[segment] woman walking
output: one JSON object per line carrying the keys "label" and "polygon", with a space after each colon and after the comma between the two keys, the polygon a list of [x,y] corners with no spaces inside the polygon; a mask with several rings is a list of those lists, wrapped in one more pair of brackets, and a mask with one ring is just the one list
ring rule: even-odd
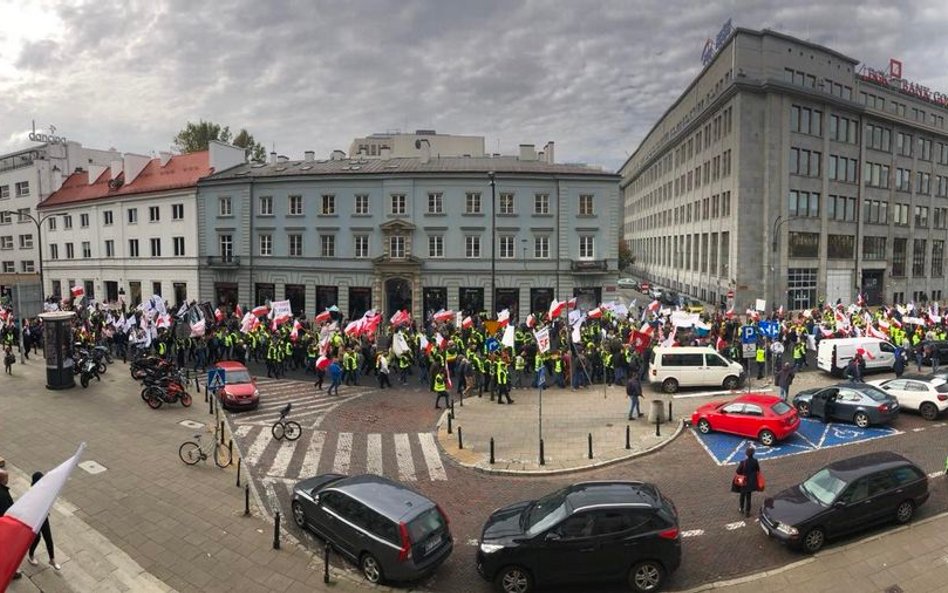
{"label": "woman walking", "polygon": [[[56,571],[61,570],[61,566],[55,561],[54,547],[48,516],[44,521],[40,531],[36,536],[29,550],[28,561],[32,566],[36,566],[40,563],[35,559],[34,554],[39,544],[41,536],[45,544],[50,564]],[[32,476],[32,485],[35,485],[45,475],[41,472],[34,472]]]}
{"label": "woman walking", "polygon": [[750,517],[752,493],[758,489],[758,476],[760,472],[760,467],[758,462],[754,456],[755,451],[753,447],[748,447],[745,452],[745,459],[741,461],[737,468],[736,473],[732,487],[732,490],[740,493],[739,504],[739,511],[746,517]]}

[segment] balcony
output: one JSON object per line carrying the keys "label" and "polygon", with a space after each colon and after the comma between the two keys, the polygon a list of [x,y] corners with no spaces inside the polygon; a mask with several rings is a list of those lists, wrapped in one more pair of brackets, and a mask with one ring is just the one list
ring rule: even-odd
{"label": "balcony", "polygon": [[602,259],[604,260],[571,260],[570,268],[572,272],[581,273],[600,273],[608,271],[608,260]]}
{"label": "balcony", "polygon": [[240,256],[207,256],[207,266],[211,268],[235,268],[240,266]]}

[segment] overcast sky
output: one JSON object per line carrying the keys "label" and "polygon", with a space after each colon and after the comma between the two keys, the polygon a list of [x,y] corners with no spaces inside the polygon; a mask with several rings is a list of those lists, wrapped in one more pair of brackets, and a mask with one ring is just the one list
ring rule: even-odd
{"label": "overcast sky", "polygon": [[485,135],[488,152],[513,153],[519,143],[557,142],[557,160],[595,163],[614,169],[624,161],[659,116],[699,72],[702,46],[731,17],[736,26],[774,29],[828,46],[871,65],[886,67],[890,56],[904,61],[904,77],[948,93],[948,42],[948,3],[944,0],[835,0],[697,2],[693,0],[632,1],[354,0],[347,2],[253,0],[201,2],[192,0],[96,0],[90,1],[0,0],[0,153],[32,145],[26,137],[31,121],[92,147],[143,153],[167,149],[175,133],[189,120],[205,119],[249,130],[258,140],[295,160],[310,148],[324,159],[333,148],[348,150],[351,139],[374,132],[434,128],[441,133]]}

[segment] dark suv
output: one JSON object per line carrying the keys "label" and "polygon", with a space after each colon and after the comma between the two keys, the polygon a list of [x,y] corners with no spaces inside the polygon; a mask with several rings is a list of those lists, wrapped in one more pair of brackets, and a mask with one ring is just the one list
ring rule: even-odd
{"label": "dark suv", "polygon": [[875,524],[890,521],[906,524],[913,516],[915,509],[929,498],[928,479],[925,473],[912,462],[893,452],[880,452],[867,454],[834,462],[821,469],[806,480],[765,500],[760,512],[760,525],[769,536],[813,554],[824,546],[826,539],[866,528]]}
{"label": "dark suv", "polygon": [[446,516],[436,503],[403,485],[378,475],[345,476],[340,474],[326,474],[298,482],[294,488],[292,506],[293,517],[298,526],[312,531],[336,550],[358,564],[365,578],[372,583],[415,580],[434,571],[452,553],[453,543]]}
{"label": "dark suv", "polygon": [[641,482],[612,481],[578,483],[552,493],[539,500],[519,503],[494,511],[484,526],[477,554],[477,571],[486,579],[494,582],[503,593],[529,593],[537,584],[578,583],[606,580],[626,580],[635,592],[652,592],[660,590],[668,576],[679,567],[681,555],[681,543],[676,510],[672,502],[663,496],[654,485]]}

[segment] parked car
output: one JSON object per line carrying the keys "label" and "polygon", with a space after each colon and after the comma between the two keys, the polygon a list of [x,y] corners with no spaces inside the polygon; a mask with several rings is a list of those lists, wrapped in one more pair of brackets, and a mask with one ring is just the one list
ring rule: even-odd
{"label": "parked car", "polygon": [[222,406],[228,410],[237,410],[256,409],[259,404],[259,391],[256,385],[256,379],[251,376],[248,370],[243,364],[233,361],[223,361],[214,365],[214,369],[222,369],[225,373],[225,386],[216,393]]}
{"label": "parked car", "polygon": [[633,278],[620,278],[617,282],[618,287],[623,288],[638,289],[639,283]]}
{"label": "parked car", "polygon": [[431,573],[446,560],[453,550],[453,542],[447,517],[436,503],[406,486],[382,476],[371,474],[348,477],[340,474],[325,474],[298,482],[294,487],[291,507],[294,520],[299,527],[310,530],[340,553],[357,564],[366,580],[374,584],[390,581],[411,581]]}
{"label": "parked car", "polygon": [[517,503],[500,509],[491,514],[483,528],[477,553],[477,570],[486,580],[494,582],[502,593],[528,593],[539,585],[625,580],[634,592],[654,592],[660,590],[668,576],[679,567],[681,556],[681,539],[675,506],[653,485],[641,481],[577,482],[537,500]]}
{"label": "parked car", "polygon": [[687,297],[683,299],[683,303],[682,305],[685,310],[690,313],[702,313],[706,310],[704,304],[699,301],[695,299]]}
{"label": "parked car", "polygon": [[704,435],[714,431],[728,433],[757,439],[765,446],[772,446],[777,441],[787,438],[796,431],[800,423],[797,411],[780,397],[762,394],[747,394],[728,401],[710,402],[699,407],[692,415],[691,423]]}
{"label": "parked car", "polygon": [[944,378],[913,374],[905,374],[901,378],[873,381],[867,382],[896,397],[902,409],[907,409],[917,411],[927,420],[936,420],[942,412],[948,409],[948,382]]}
{"label": "parked car", "polygon": [[770,537],[813,554],[822,548],[826,540],[880,523],[893,521],[904,524],[911,520],[916,509],[929,498],[928,479],[924,471],[907,459],[893,452],[871,453],[834,462],[821,469],[801,483],[765,499],[759,517],[761,527]]}
{"label": "parked car", "polygon": [[812,416],[820,418],[826,421],[837,420],[852,422],[862,429],[872,424],[885,424],[896,418],[901,407],[897,398],[873,385],[862,383],[841,383],[834,386],[803,390],[794,397],[793,402],[800,416],[804,418]]}
{"label": "parked car", "polygon": [[654,384],[660,384],[665,393],[676,393],[680,387],[703,386],[721,386],[730,390],[737,389],[742,383],[745,377],[745,371],[740,364],[726,359],[710,347],[656,347],[649,369],[649,381]]}
{"label": "parked car", "polygon": [[[925,350],[925,346],[931,346],[938,352],[940,364],[948,364],[948,340],[922,340],[917,347]],[[923,361],[924,365],[931,365],[931,355],[925,355]]]}
{"label": "parked car", "polygon": [[642,282],[639,287],[639,291],[642,293],[647,295],[650,294],[650,283],[648,282]]}
{"label": "parked car", "polygon": [[665,290],[662,287],[654,285],[654,284],[650,286],[648,295],[654,299],[661,299],[662,296]]}
{"label": "parked car", "polygon": [[664,305],[670,307],[674,307],[680,305],[679,298],[680,298],[678,293],[674,291],[668,290],[664,290],[660,296],[656,298]]}
{"label": "parked car", "polygon": [[836,376],[842,376],[850,360],[862,349],[865,354],[864,359],[866,371],[880,370],[885,371],[892,371],[895,358],[895,346],[885,340],[869,337],[859,337],[855,338],[833,338],[820,340],[817,351],[817,367]]}

